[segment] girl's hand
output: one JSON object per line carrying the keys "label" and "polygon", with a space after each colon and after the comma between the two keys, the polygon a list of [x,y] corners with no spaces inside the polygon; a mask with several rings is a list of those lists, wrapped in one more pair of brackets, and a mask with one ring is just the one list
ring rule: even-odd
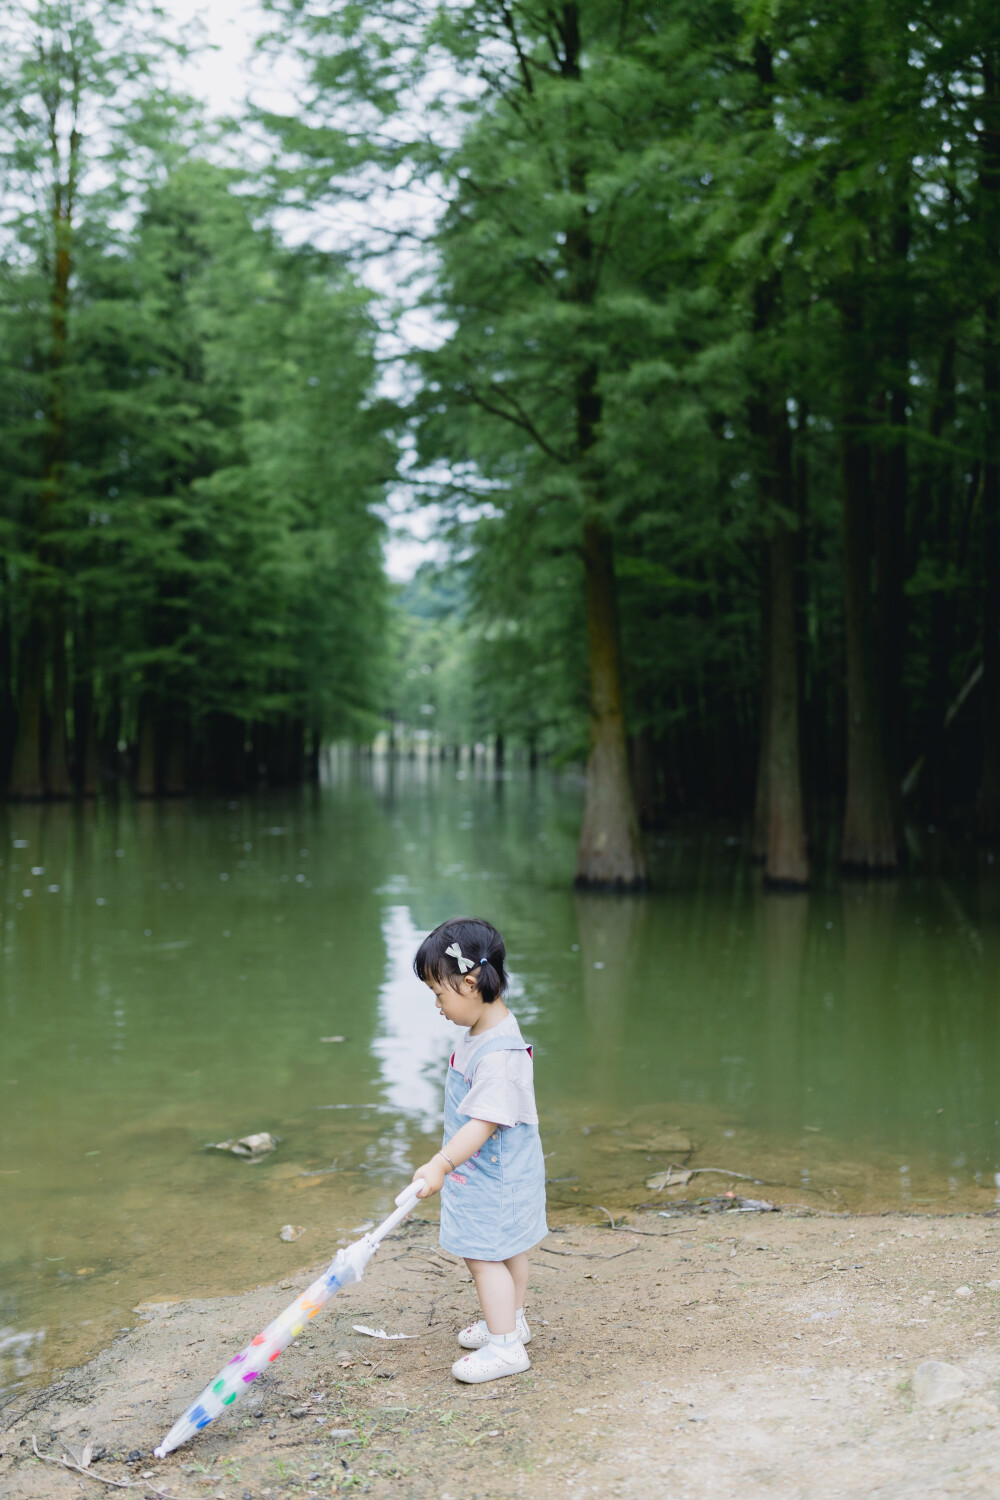
{"label": "girl's hand", "polygon": [[421,1200],[440,1192],[444,1181],[450,1169],[440,1156],[435,1156],[431,1160],[417,1168],[414,1173],[412,1181],[423,1178],[425,1182],[425,1187],[418,1195]]}

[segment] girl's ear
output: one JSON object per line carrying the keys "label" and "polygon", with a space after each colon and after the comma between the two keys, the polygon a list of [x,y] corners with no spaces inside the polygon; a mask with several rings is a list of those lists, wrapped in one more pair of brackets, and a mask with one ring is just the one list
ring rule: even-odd
{"label": "girl's ear", "polygon": [[462,976],[462,984],[470,994],[478,991],[478,979],[468,972]]}

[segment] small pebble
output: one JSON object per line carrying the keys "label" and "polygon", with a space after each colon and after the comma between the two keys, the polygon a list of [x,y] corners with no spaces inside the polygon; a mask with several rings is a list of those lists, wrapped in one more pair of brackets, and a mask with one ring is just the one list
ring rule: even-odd
{"label": "small pebble", "polygon": [[972,1297],[973,1293],[971,1288],[968,1286],[961,1286],[955,1290],[954,1296],[965,1299]]}

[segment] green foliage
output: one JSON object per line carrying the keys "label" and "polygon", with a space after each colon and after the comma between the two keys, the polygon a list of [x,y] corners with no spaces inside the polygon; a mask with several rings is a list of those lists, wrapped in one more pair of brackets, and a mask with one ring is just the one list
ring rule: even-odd
{"label": "green foliage", "polygon": [[162,37],[141,27],[144,12],[111,0],[68,0],[20,13],[20,31],[0,79],[0,137],[8,192],[2,308],[0,526],[4,692],[30,729],[24,704],[35,680],[29,643],[44,640],[41,687],[50,720],[68,711],[57,690],[60,662],[68,662],[78,779],[92,778],[87,734],[96,733],[110,764],[119,737],[133,741],[147,723],[158,745],[144,791],[169,778],[173,784],[299,774],[305,735],[371,735],[384,695],[387,602],[377,507],[393,468],[390,407],[377,399],[371,299],[337,256],[286,247],[269,224],[270,205],[239,174],[208,162],[211,139],[189,102],[171,97],[155,82]]}

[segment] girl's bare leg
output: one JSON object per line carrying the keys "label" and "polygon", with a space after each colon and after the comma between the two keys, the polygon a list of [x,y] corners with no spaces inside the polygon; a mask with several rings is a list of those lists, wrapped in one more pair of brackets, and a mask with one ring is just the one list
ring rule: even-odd
{"label": "girl's bare leg", "polygon": [[[489,1332],[496,1334],[514,1333],[516,1308],[524,1304],[515,1301],[515,1279],[508,1262],[475,1260],[466,1258],[466,1263],[473,1277],[479,1299]],[[512,1263],[523,1258],[514,1256]]]}
{"label": "girl's bare leg", "polygon": [[515,1310],[524,1308],[528,1284],[529,1266],[528,1252],[523,1252],[504,1261],[505,1265],[510,1273],[514,1283],[515,1303]]}

